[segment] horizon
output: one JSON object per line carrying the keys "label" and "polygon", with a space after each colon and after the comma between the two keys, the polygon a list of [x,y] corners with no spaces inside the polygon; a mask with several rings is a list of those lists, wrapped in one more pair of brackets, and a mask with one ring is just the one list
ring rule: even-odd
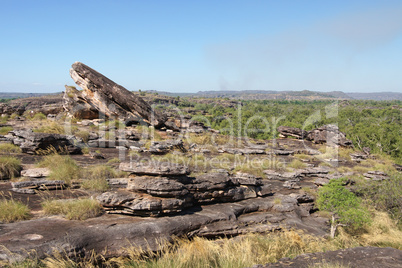
{"label": "horizon", "polygon": [[402,83],[399,72],[402,68],[402,16],[402,3],[396,0],[382,1],[341,1],[333,2],[311,1],[205,1],[197,3],[182,1],[155,1],[151,2],[135,1],[71,1],[4,1],[0,19],[4,26],[0,31],[4,42],[0,43],[3,64],[0,70],[0,93],[55,93],[64,91],[64,85],[75,85],[69,74],[69,70],[75,61],[80,61],[131,91],[152,90],[174,93],[196,93],[202,91],[240,91],[244,90],[329,92],[336,91],[347,93],[402,93]]}

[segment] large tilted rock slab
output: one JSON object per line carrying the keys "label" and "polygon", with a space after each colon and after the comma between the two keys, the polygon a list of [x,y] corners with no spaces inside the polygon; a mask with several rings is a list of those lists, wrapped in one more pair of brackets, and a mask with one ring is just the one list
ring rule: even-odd
{"label": "large tilted rock slab", "polygon": [[33,154],[41,153],[41,150],[48,150],[49,148],[53,148],[60,152],[65,153],[74,154],[78,154],[82,153],[80,147],[74,145],[74,138],[66,135],[57,134],[41,133],[37,133],[30,130],[17,130],[9,132],[11,136],[12,134],[13,143],[19,146],[24,153]]}
{"label": "large tilted rock slab", "polygon": [[132,173],[132,174],[143,175],[166,176],[175,176],[186,175],[190,173],[190,171],[188,167],[181,165],[165,162],[154,161],[150,160],[151,161],[139,162],[124,162],[120,163],[119,168],[120,170]]}
{"label": "large tilted rock slab", "polygon": [[88,66],[80,62],[75,62],[70,70],[70,75],[77,85],[84,90],[80,92],[71,88],[66,88],[66,92],[64,96],[65,102],[64,108],[73,116],[90,119],[96,118],[101,114],[107,117],[115,118],[143,120],[154,126],[159,127],[163,126],[166,119],[166,117],[153,110],[151,106],[140,97],[134,94]]}

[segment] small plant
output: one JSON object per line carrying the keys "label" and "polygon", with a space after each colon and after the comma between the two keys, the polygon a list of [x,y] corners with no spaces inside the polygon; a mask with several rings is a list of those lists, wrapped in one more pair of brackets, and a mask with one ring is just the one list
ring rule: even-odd
{"label": "small plant", "polygon": [[119,158],[116,157],[111,159],[107,162],[107,165],[119,164],[121,161]]}
{"label": "small plant", "polygon": [[39,127],[33,129],[34,132],[42,133],[59,134],[65,134],[65,130],[64,126],[59,123],[51,121],[52,122],[47,122]]}
{"label": "small plant", "polygon": [[46,200],[42,202],[42,207],[46,215],[61,215],[70,220],[84,220],[89,218],[96,217],[102,214],[102,208],[96,200],[87,198],[85,199],[79,199],[57,200]]}
{"label": "small plant", "polygon": [[32,118],[32,120],[36,121],[45,120],[47,119],[46,115],[43,115],[45,114],[38,112],[40,113],[36,113]]}
{"label": "small plant", "polygon": [[89,147],[83,147],[82,149],[82,153],[86,155],[88,155],[90,152]]}
{"label": "small plant", "polygon": [[0,153],[5,153],[9,154],[14,153],[21,153],[21,151],[20,147],[17,146],[13,144],[5,143],[4,144],[0,144]]}
{"label": "small plant", "polygon": [[115,170],[112,168],[108,166],[102,166],[98,165],[100,166],[94,166],[85,171],[83,175],[85,178],[80,186],[84,189],[97,191],[102,192],[106,191],[109,189],[109,185],[106,179],[118,177],[119,173]]}
{"label": "small plant", "polygon": [[302,162],[298,159],[293,159],[292,162],[287,165],[287,167],[289,167],[295,169],[301,169],[306,168],[306,164]]}
{"label": "small plant", "polygon": [[72,181],[80,179],[81,172],[80,167],[76,163],[71,157],[67,155],[63,156],[58,154],[50,154],[52,155],[47,155],[43,157],[41,161],[36,165],[39,167],[48,167],[51,171],[49,179],[56,180],[63,180],[67,185],[71,185]]}
{"label": "small plant", "polygon": [[82,130],[75,132],[74,135],[79,138],[80,138],[86,143],[88,142],[90,133],[89,132],[84,130]]}
{"label": "small plant", "polygon": [[282,204],[282,200],[279,198],[275,198],[274,200],[274,204],[277,205],[281,205]]}
{"label": "small plant", "polygon": [[2,198],[0,201],[0,221],[4,223],[6,223],[24,220],[29,219],[30,215],[30,211],[28,207],[22,203],[13,199],[8,199]]}
{"label": "small plant", "polygon": [[14,129],[10,126],[2,126],[4,127],[0,127],[0,135],[4,135],[9,134],[7,133],[11,131]]}
{"label": "small plant", "polygon": [[22,169],[20,160],[14,157],[8,156],[3,156],[5,157],[0,157],[0,179],[11,179],[15,177],[19,176]]}
{"label": "small plant", "polygon": [[8,121],[10,117],[7,115],[2,115],[0,118],[0,123],[4,123],[3,124],[8,122]]}

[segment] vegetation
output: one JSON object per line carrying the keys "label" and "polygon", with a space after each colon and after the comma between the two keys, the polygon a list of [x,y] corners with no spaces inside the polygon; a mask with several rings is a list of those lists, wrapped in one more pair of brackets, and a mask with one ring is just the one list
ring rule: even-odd
{"label": "vegetation", "polygon": [[368,211],[362,206],[359,198],[349,190],[344,187],[344,179],[336,179],[331,181],[318,190],[318,197],[316,201],[319,209],[330,212],[332,213],[331,228],[331,237],[334,238],[338,226],[345,226],[347,230],[353,233],[360,231],[366,224],[370,222],[370,217]]}
{"label": "vegetation", "polygon": [[81,186],[83,189],[92,190],[96,191],[103,192],[107,191],[109,189],[109,185],[106,179],[118,177],[120,175],[117,171],[112,168],[108,166],[104,166],[98,165],[99,166],[94,166],[89,168],[88,170],[84,171],[83,177],[84,179],[82,182]]}
{"label": "vegetation", "polygon": [[16,153],[21,153],[21,148],[16,145],[7,143],[4,143],[0,144],[0,153],[5,153],[9,154]]}
{"label": "vegetation", "polygon": [[7,199],[3,197],[0,201],[0,222],[6,223],[24,220],[28,219],[30,216],[30,211],[28,207],[22,203],[13,199],[14,198],[8,199]]}
{"label": "vegetation", "polygon": [[32,120],[36,121],[45,120],[47,119],[46,115],[43,115],[45,114],[38,112],[40,113],[36,113],[32,118]]}
{"label": "vegetation", "polygon": [[34,132],[42,133],[59,134],[65,134],[65,129],[63,125],[59,123],[52,121],[45,121],[39,126],[33,129]]}
{"label": "vegetation", "polygon": [[80,168],[74,160],[70,156],[66,155],[63,156],[58,154],[51,154],[43,157],[41,161],[36,165],[39,167],[48,167],[51,171],[49,179],[56,180],[63,180],[67,185],[71,185],[72,182],[80,178]]}
{"label": "vegetation", "polygon": [[89,218],[96,217],[102,214],[102,208],[96,200],[87,198],[88,199],[79,199],[57,200],[45,200],[41,203],[45,214],[50,215],[61,215],[70,220],[84,220]]}
{"label": "vegetation", "polygon": [[20,160],[14,157],[8,156],[3,156],[1,157],[0,158],[0,179],[11,179],[15,177],[19,176],[20,173],[22,169]]}
{"label": "vegetation", "polygon": [[10,126],[2,126],[4,127],[0,127],[0,135],[4,135],[9,134],[7,133],[11,131],[14,129]]}
{"label": "vegetation", "polygon": [[257,139],[268,139],[277,138],[278,134],[276,130],[281,125],[301,128],[308,130],[330,123],[337,123],[341,131],[345,132],[348,138],[352,140],[357,148],[369,147],[373,153],[390,155],[397,163],[402,164],[402,130],[401,101],[349,101],[348,105],[338,105],[336,101],[326,100],[318,100],[314,101],[300,100],[291,101],[285,100],[252,100],[242,101],[241,111],[239,114],[239,107],[226,107],[222,105],[207,104],[203,103],[194,104],[182,98],[178,107],[190,107],[199,113],[192,117],[195,121],[199,120],[227,135],[232,133],[236,136],[244,136]]}

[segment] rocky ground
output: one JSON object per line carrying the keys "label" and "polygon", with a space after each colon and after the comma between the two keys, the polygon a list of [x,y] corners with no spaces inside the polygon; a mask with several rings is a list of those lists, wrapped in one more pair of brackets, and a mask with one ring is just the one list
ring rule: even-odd
{"label": "rocky ground", "polygon": [[[334,178],[359,174],[367,180],[386,180],[389,176],[382,170],[376,170],[371,164],[375,161],[380,164],[382,160],[370,155],[370,151],[360,152],[351,149],[351,144],[335,126],[325,126],[306,133],[287,127],[277,129],[284,137],[276,140],[256,140],[230,139],[202,124],[189,120],[191,113],[179,119],[175,114],[152,114],[149,103],[143,101],[139,95],[131,95],[109,80],[105,80],[92,70],[78,64],[72,69],[72,76],[85,91],[68,88],[64,96],[63,109],[57,110],[58,102],[52,101],[49,106],[39,103],[37,108],[21,113],[18,107],[2,107],[3,114],[15,114],[2,125],[12,129],[0,138],[1,143],[17,145],[21,149],[20,153],[3,152],[2,155],[11,155],[21,160],[23,169],[15,179],[5,178],[0,182],[0,195],[5,198],[19,200],[28,205],[31,210],[31,220],[0,224],[0,260],[17,260],[25,258],[33,251],[40,259],[57,251],[85,253],[93,250],[107,257],[124,255],[126,247],[133,245],[157,251],[162,241],[169,241],[175,236],[197,236],[210,238],[236,236],[252,232],[263,233],[289,228],[303,229],[308,233],[325,237],[329,231],[328,218],[319,213],[314,204],[317,189]],[[68,153],[83,171],[95,166],[108,166],[122,176],[106,178],[109,188],[103,191],[95,191],[81,187],[87,178],[81,177],[71,182],[52,180],[51,168],[38,168],[37,164],[42,160],[49,147],[60,153]],[[68,220],[60,215],[45,215],[41,203],[47,199],[79,199],[85,197],[97,200],[104,210],[101,216],[84,220]],[[297,258],[300,264],[292,267],[300,267],[316,257],[311,255]],[[101,103],[106,98],[114,103],[100,115]],[[125,115],[118,123],[98,117],[116,118],[114,112],[121,113]],[[389,256],[400,263],[400,252],[391,252]],[[96,84],[107,83],[110,87],[101,92]],[[344,252],[342,256],[353,254],[359,258],[360,250]],[[370,253],[380,264],[389,261],[378,257]],[[38,113],[44,113],[46,118],[34,118]],[[329,258],[341,253],[327,253]],[[92,85],[98,90],[94,95]],[[391,249],[382,249],[386,254]],[[131,96],[126,99],[121,94]]]}

